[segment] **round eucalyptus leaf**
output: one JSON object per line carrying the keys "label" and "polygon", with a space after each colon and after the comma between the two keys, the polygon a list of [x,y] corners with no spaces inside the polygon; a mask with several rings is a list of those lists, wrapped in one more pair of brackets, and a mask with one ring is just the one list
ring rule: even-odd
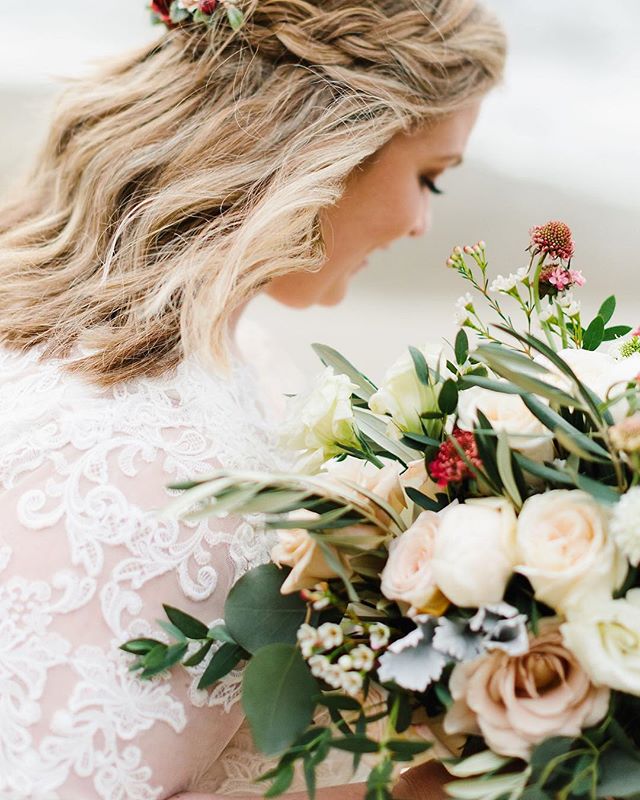
{"label": "round eucalyptus leaf", "polygon": [[290,746],[311,724],[316,703],[315,699],[320,690],[318,682],[313,678],[298,649],[290,644],[271,644],[258,651],[245,668],[242,687],[242,702],[257,748],[267,755],[272,756],[280,753]]}
{"label": "round eucalyptus leaf", "polygon": [[280,589],[289,571],[284,569],[280,569],[273,564],[265,564],[249,571],[232,587],[225,604],[224,618],[227,629],[235,641],[250,653],[255,653],[264,646],[275,643],[295,644],[296,640],[296,632],[305,619],[306,607],[297,593],[282,596]]}

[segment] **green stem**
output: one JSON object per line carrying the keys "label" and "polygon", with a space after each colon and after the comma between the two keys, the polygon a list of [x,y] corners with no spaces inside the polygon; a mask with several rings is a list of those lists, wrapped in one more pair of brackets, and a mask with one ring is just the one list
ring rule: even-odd
{"label": "green stem", "polygon": [[540,317],[542,311],[540,293],[539,288],[540,276],[546,256],[543,253],[536,266],[533,284],[533,294],[535,307],[538,315],[541,327],[544,332],[550,347],[554,350],[556,350],[554,341],[548,326]]}

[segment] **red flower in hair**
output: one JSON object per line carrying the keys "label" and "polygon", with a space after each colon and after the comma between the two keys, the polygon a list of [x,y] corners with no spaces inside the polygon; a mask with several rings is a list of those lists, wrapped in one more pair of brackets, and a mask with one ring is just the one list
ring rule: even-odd
{"label": "red flower in hair", "polygon": [[159,19],[167,25],[172,25],[170,13],[171,0],[152,0],[150,7],[151,12]]}

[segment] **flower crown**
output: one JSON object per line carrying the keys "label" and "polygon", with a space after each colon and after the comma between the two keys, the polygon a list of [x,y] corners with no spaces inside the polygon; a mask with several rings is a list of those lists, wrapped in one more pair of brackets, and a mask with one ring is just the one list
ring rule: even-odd
{"label": "flower crown", "polygon": [[165,24],[170,29],[182,24],[197,23],[212,24],[216,15],[224,11],[231,27],[235,31],[239,30],[244,23],[244,13],[230,0],[152,0],[149,6],[153,23]]}

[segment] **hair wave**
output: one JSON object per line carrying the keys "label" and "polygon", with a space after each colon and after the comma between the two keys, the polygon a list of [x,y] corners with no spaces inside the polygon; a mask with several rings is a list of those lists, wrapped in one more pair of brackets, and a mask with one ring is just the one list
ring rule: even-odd
{"label": "hair wave", "polygon": [[155,375],[177,364],[189,351],[204,351],[216,364],[227,364],[229,323],[236,311],[271,279],[292,271],[320,269],[325,253],[319,222],[319,212],[339,199],[349,172],[397,133],[454,111],[491,88],[501,77],[505,53],[504,35],[494,18],[473,0],[247,0],[245,26],[235,35],[223,23],[209,29],[200,24],[166,31],[158,41],[102,66],[89,78],[74,80],[61,96],[45,144],[23,186],[0,209],[0,342],[19,350],[41,344],[45,356],[65,356],[80,344],[84,355],[68,367],[105,386],[140,374]]}

